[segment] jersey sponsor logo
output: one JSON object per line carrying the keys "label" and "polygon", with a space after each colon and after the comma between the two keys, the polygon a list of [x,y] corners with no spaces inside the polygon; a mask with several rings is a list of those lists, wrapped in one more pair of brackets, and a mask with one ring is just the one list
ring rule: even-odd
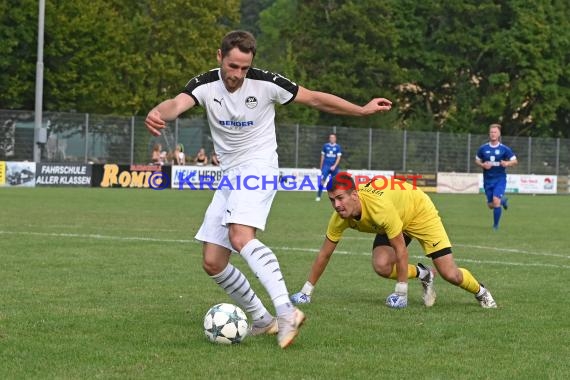
{"label": "jersey sponsor logo", "polygon": [[245,101],[245,104],[247,108],[252,109],[258,106],[258,101],[256,97],[254,96],[248,96]]}
{"label": "jersey sponsor logo", "polygon": [[442,241],[439,241],[435,243],[432,243],[432,246],[435,247]]}
{"label": "jersey sponsor logo", "polygon": [[233,127],[240,128],[254,125],[254,121],[243,121],[223,120],[219,120],[219,124],[222,126],[227,127]]}
{"label": "jersey sponsor logo", "polygon": [[215,96],[213,99],[215,103],[218,103],[221,108],[222,105],[223,97],[219,98],[221,99],[216,99]]}

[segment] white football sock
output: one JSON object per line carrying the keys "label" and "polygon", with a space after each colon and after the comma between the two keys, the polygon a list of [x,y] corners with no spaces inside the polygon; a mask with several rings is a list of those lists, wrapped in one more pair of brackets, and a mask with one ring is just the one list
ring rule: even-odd
{"label": "white football sock", "polygon": [[430,271],[422,268],[418,265],[416,265],[416,268],[418,273],[418,277],[419,279],[423,279],[429,272]]}
{"label": "white football sock", "polygon": [[[283,312],[292,309],[289,298],[289,294],[283,278],[277,258],[272,251],[257,239],[253,239],[246,244],[241,251],[240,254],[246,261],[251,269],[266,289],[274,304],[278,315],[282,309]],[[289,303],[289,307],[285,306]]]}
{"label": "white football sock", "polygon": [[476,295],[476,297],[481,297],[486,291],[486,289],[482,284],[478,284],[480,285],[480,288]]}
{"label": "white football sock", "polygon": [[220,273],[211,277],[219,286],[223,288],[228,295],[247,313],[251,314],[252,320],[257,320],[264,317],[268,312],[251,287],[249,282],[240,270],[232,265],[230,262],[228,266]]}

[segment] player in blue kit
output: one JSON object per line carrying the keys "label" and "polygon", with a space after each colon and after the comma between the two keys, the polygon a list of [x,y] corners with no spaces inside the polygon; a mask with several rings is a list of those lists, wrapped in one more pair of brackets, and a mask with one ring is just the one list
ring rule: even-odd
{"label": "player in blue kit", "polygon": [[507,211],[508,205],[508,200],[504,195],[507,183],[506,178],[506,168],[514,166],[518,163],[517,159],[511,148],[505,145],[500,142],[501,128],[500,124],[491,124],[489,128],[489,142],[481,146],[478,150],[476,156],[475,163],[483,169],[484,188],[489,208],[493,210],[493,229],[498,229],[502,211],[501,206]]}
{"label": "player in blue kit", "polygon": [[320,201],[323,189],[328,178],[334,178],[339,171],[339,165],[342,154],[342,149],[340,145],[336,143],[337,139],[335,134],[329,134],[329,142],[324,144],[321,151],[320,167],[321,171],[321,181],[319,185],[316,201]]}

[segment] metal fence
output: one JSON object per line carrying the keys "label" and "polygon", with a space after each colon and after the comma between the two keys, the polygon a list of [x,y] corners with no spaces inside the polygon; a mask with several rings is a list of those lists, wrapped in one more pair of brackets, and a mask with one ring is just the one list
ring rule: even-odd
{"label": "metal fence", "polygon": [[[344,151],[341,167],[353,169],[385,170],[422,173],[437,172],[477,172],[481,170],[473,163],[476,149],[488,140],[487,134],[461,134],[323,126],[283,125],[277,124],[278,151],[281,167],[313,168],[319,166],[320,152],[330,133],[336,132],[338,140]],[[46,131],[45,144],[41,144],[41,162],[149,164],[153,146],[159,142],[167,153],[173,151],[176,144],[181,143],[185,146],[185,153],[190,160],[202,146],[209,152],[214,150],[208,126],[204,118],[179,119],[171,123],[159,139],[150,135],[144,125],[144,117],[126,117],[71,113],[57,113],[47,112],[42,115]],[[519,161],[519,165],[508,170],[514,174],[529,174],[570,175],[570,139],[536,138],[503,136],[503,142],[513,149]],[[0,160],[17,161],[33,161],[34,127],[34,111],[0,110]],[[482,131],[488,128],[482,125]]]}

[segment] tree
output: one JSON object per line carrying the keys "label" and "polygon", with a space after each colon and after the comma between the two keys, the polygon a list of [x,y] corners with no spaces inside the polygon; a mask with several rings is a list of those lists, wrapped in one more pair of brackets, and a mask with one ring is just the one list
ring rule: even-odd
{"label": "tree", "polygon": [[[330,92],[357,103],[363,104],[376,96],[391,97],[389,76],[396,75],[398,70],[391,58],[390,54],[381,53],[391,50],[395,34],[385,8],[380,1],[364,0],[358,2],[344,1],[291,1],[277,0],[272,6],[262,13],[260,26],[262,31],[259,45],[263,47],[263,61],[271,64],[295,81],[304,80],[301,84],[309,88]],[[353,125],[375,126],[387,117],[379,115],[364,119],[346,118],[312,111],[302,114],[300,110],[294,110],[287,115],[287,119],[316,124]]]}
{"label": "tree", "polygon": [[0,9],[9,11],[0,11],[0,108],[27,109],[34,109],[35,72],[37,51],[37,15],[38,6],[36,0],[0,0]]}
{"label": "tree", "polygon": [[[214,0],[204,0],[200,2],[152,0],[141,2],[130,0],[121,1],[85,0],[62,2],[47,0],[46,5],[44,61],[45,65],[44,110],[124,114],[137,114],[144,113],[165,97],[175,95],[192,76],[215,65],[215,52],[221,38],[227,31],[236,26],[239,20],[239,1],[231,0],[222,3]],[[0,27],[1,47],[12,53],[8,59],[0,59],[0,85],[8,90],[0,95],[0,108],[15,108],[33,109],[35,76],[37,21],[37,2],[30,0],[19,1],[1,0],[10,12],[1,16],[3,21]]]}

